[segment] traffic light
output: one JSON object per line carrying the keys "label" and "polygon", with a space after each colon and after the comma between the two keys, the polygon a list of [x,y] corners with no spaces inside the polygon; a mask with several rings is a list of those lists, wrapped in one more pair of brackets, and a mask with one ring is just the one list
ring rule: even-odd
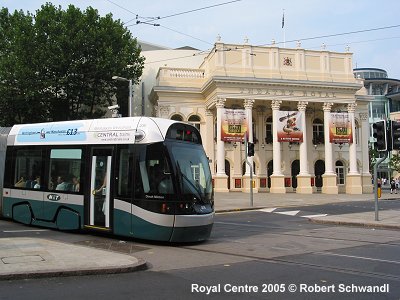
{"label": "traffic light", "polygon": [[375,147],[376,151],[386,151],[388,150],[387,143],[387,133],[386,122],[387,121],[383,120],[377,122],[373,124],[373,137],[376,138]]}
{"label": "traffic light", "polygon": [[395,150],[400,150],[400,121],[391,121],[391,127],[392,145],[392,149]]}
{"label": "traffic light", "polygon": [[248,157],[250,157],[254,156],[254,143],[250,143],[249,141],[248,146]]}

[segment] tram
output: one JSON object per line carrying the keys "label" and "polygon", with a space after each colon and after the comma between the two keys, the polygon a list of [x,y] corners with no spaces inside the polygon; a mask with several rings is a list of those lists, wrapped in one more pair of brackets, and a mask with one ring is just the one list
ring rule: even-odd
{"label": "tram", "polygon": [[2,191],[0,206],[2,216],[24,224],[41,226],[64,230],[88,230],[103,231],[118,235],[143,239],[176,242],[191,242],[207,240],[212,230],[214,215],[214,196],[208,159],[205,154],[200,134],[194,126],[181,122],[159,118],[141,117],[116,118],[15,125],[12,128],[0,128],[0,183]]}

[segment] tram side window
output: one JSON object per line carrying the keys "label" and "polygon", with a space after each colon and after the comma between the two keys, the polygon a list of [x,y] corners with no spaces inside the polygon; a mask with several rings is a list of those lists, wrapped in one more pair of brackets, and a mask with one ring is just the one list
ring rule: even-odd
{"label": "tram side window", "polygon": [[42,169],[42,150],[27,149],[22,150],[17,150],[16,153],[15,167],[14,178],[14,186],[20,188],[35,189],[39,189],[42,187],[41,178],[43,178]]}
{"label": "tram side window", "polygon": [[128,149],[121,149],[120,152],[119,175],[118,178],[119,178],[118,185],[118,195],[122,197],[130,197],[131,193],[131,186],[130,181],[131,183],[132,175],[131,177],[133,167],[132,164],[132,159],[131,157]]}
{"label": "tram side window", "polygon": [[49,190],[63,191],[74,192],[82,192],[82,187],[80,181],[81,168],[82,162],[82,149],[52,149],[50,153],[50,170],[48,186]]}

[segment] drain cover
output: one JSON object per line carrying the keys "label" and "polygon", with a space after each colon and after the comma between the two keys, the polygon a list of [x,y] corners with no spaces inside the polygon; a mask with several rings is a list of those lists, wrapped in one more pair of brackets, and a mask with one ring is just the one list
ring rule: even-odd
{"label": "drain cover", "polygon": [[39,255],[27,255],[25,256],[15,256],[5,257],[1,258],[1,261],[5,264],[11,264],[28,263],[35,262],[46,261]]}

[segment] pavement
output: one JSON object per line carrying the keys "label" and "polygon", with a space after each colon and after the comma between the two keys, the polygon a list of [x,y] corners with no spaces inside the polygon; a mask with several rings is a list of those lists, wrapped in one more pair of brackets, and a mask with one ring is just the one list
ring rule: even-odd
{"label": "pavement", "polygon": [[[99,249],[83,245],[79,245],[47,239],[32,237],[14,237],[10,238],[0,238],[0,280],[24,279],[28,278],[104,274],[130,272],[147,269],[147,262],[137,258],[131,255],[109,250]],[[283,194],[255,193],[251,202],[250,194],[235,192],[228,193],[215,193],[215,207],[216,213],[222,213],[261,209],[268,211],[278,208],[285,208],[318,205],[333,203],[340,203],[370,200],[374,202],[374,194],[355,195],[341,194],[336,195],[316,194],[307,195],[292,193]],[[327,224],[359,226],[400,230],[400,210],[379,210],[379,221],[375,221],[375,211],[326,216],[318,215],[309,218],[310,222]],[[384,190],[381,200],[400,199],[400,194],[391,194]]]}

